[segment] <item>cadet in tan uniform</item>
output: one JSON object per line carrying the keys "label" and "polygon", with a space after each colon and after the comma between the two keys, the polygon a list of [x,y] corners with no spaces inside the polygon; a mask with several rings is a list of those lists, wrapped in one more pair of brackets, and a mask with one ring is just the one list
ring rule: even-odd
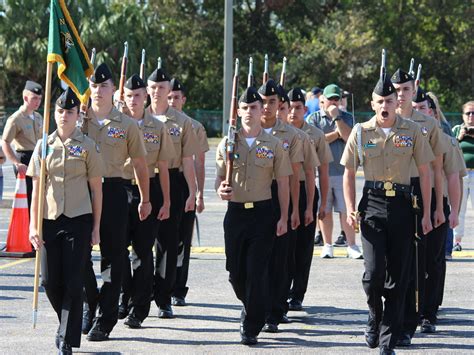
{"label": "cadet in tan uniform", "polygon": [[89,253],[89,246],[100,243],[100,225],[102,202],[102,160],[93,141],[76,128],[80,103],[73,91],[69,88],[56,100],[55,115],[57,130],[47,137],[46,176],[43,223],[43,233],[44,247],[39,244],[37,220],[39,200],[39,180],[41,155],[43,139],[37,144],[26,174],[33,178],[33,189],[30,225],[30,240],[36,249],[42,246],[44,250],[41,267],[42,283],[48,298],[56,313],[60,324],[56,336],[56,345],[62,354],[72,354],[72,347],[79,347],[81,338],[82,304],[82,293],[84,269]]}
{"label": "cadet in tan uniform", "polygon": [[[104,282],[99,292],[92,288],[86,287],[89,311],[90,315],[94,314],[94,300],[98,301],[98,312],[93,325],[88,334],[87,339],[91,341],[102,341],[107,340],[118,319],[118,312],[119,298],[124,265],[124,252],[126,241],[126,232],[128,213],[127,193],[124,187],[123,171],[126,160],[130,157],[140,192],[141,199],[138,205],[138,212],[140,220],[145,220],[151,212],[151,205],[149,197],[149,180],[147,164],[145,159],[146,151],[143,137],[136,122],[113,107],[112,98],[114,91],[114,86],[109,68],[103,63],[97,67],[90,79],[91,99],[91,106],[88,112],[88,119],[84,123],[83,128],[96,143],[102,155],[104,163],[103,194],[103,203],[101,223],[101,241],[100,245],[101,259],[101,274]],[[86,277],[90,279],[93,274],[89,269]]]}
{"label": "cadet in tan uniform", "polygon": [[[273,79],[270,79],[260,87],[258,91],[262,98],[263,102],[263,114],[261,120],[262,128],[269,134],[281,140],[283,149],[289,153],[293,174],[289,177],[291,202],[289,209],[289,216],[287,233],[276,239],[273,249],[269,275],[269,292],[271,296],[271,301],[268,307],[268,312],[267,321],[263,331],[268,332],[277,332],[279,323],[284,322],[288,322],[286,315],[288,308],[289,275],[293,273],[289,251],[291,247],[292,239],[296,238],[296,230],[300,223],[299,210],[299,195],[300,191],[298,174],[304,161],[303,144],[301,136],[296,129],[278,119],[276,115],[280,104],[277,85]],[[278,190],[277,181],[272,182],[272,195],[273,205],[276,215],[280,215],[278,199]]]}
{"label": "cadet in tan uniform", "polygon": [[[325,209],[327,200],[329,172],[329,162],[333,160],[329,146],[325,139],[324,132],[316,127],[305,122],[304,115],[307,110],[305,103],[305,97],[300,88],[295,88],[288,93],[290,105],[288,120],[291,125],[302,131],[309,136],[311,149],[315,152],[319,163],[318,168],[321,191],[320,195],[315,185],[315,180],[314,176],[311,178],[300,172],[299,176],[300,182],[300,218],[306,222],[300,225],[297,230],[295,257],[296,266],[291,288],[290,293],[289,310],[298,311],[302,310],[302,304],[307,288],[312,260],[314,247],[314,236],[315,234],[319,195],[321,196],[321,205],[319,215],[320,220],[325,217]],[[310,204],[306,192],[308,185],[312,185],[315,189],[314,201]],[[310,212],[313,218],[310,224],[303,215],[308,213],[308,206],[312,206]]]}
{"label": "cadet in tan uniform", "polygon": [[[37,141],[41,138],[42,130],[42,116],[36,111],[41,104],[43,90],[40,84],[31,81],[27,81],[23,91],[23,105],[12,115],[7,120],[4,129],[2,147],[6,156],[13,164],[15,173],[25,174]],[[32,182],[31,177],[26,177],[28,205],[30,206],[31,202]],[[15,146],[15,153],[10,145],[12,142]]]}
{"label": "cadet in tan uniform", "polygon": [[[204,194],[203,194],[205,178],[205,154],[209,149],[206,131],[203,125],[197,120],[190,118],[199,144],[200,150],[194,153],[194,164],[197,183],[196,208],[190,211],[183,213],[179,233],[178,260],[176,278],[176,283],[173,291],[172,304],[176,306],[186,306],[185,298],[189,289],[186,285],[188,277],[191,246],[193,234],[194,224],[196,217],[196,212],[201,214],[204,209]],[[183,107],[186,101],[186,94],[184,86],[175,77],[170,81],[171,90],[168,96],[168,104],[173,108],[182,113]],[[183,191],[183,197],[182,209],[189,194],[187,188],[187,183],[183,177],[181,183]]]}
{"label": "cadet in tan uniform", "polygon": [[[354,127],[348,140],[340,163],[345,166],[344,181],[344,194],[348,215],[348,222],[354,229],[358,219],[354,211],[361,213],[361,225],[363,252],[365,270],[362,280],[369,308],[369,317],[365,334],[365,338],[368,346],[374,348],[380,345],[380,354],[393,354],[402,324],[403,304],[411,270],[411,259],[413,255],[414,215],[412,205],[409,164],[413,158],[419,171],[421,188],[424,205],[422,220],[423,233],[428,233],[432,228],[430,218],[431,189],[428,163],[433,160],[433,155],[427,144],[419,125],[404,119],[396,114],[397,100],[395,89],[387,76],[383,75],[373,91],[371,104],[376,116],[368,121]],[[355,205],[355,175],[358,164],[363,166],[365,182],[362,198],[357,209]]]}
{"label": "cadet in tan uniform", "polygon": [[[159,310],[158,317],[163,318],[172,318],[171,296],[175,285],[178,254],[179,230],[182,214],[195,209],[196,189],[196,179],[193,156],[199,149],[196,136],[193,130],[191,120],[184,114],[169,106],[168,101],[168,95],[170,91],[170,77],[160,68],[154,71],[148,78],[147,90],[151,100],[151,105],[145,110],[164,123],[173,143],[175,151],[175,157],[169,160],[170,190],[171,205],[170,218],[160,224],[158,235],[158,254],[156,260],[154,298]],[[183,197],[182,180],[185,180],[189,193],[187,198]],[[182,199],[186,200],[183,207]]]}
{"label": "cadet in tan uniform", "polygon": [[[443,153],[447,152],[448,146],[441,138],[442,133],[439,122],[435,119],[425,115],[413,109],[412,104],[412,100],[415,94],[414,87],[414,78],[409,74],[399,68],[392,76],[391,80],[397,92],[398,103],[399,105],[397,112],[402,117],[415,122],[421,126],[422,134],[428,142],[436,159],[429,165],[434,176],[434,184],[432,184],[432,206],[430,206],[433,220],[433,230],[431,234],[442,232],[436,228],[445,222],[445,218],[443,210],[443,190],[442,163]],[[413,257],[412,278],[408,286],[407,297],[405,304],[404,324],[401,335],[399,345],[404,346],[410,345],[413,336],[419,322],[420,312],[424,307],[423,302],[424,301],[426,264],[426,241],[429,237],[420,233],[417,243],[417,248],[418,258]],[[420,201],[420,187],[417,168],[412,160],[411,167],[411,184],[415,194]],[[416,310],[416,273],[415,260],[418,259],[418,277],[419,311]],[[419,224],[418,229],[422,228]]]}
{"label": "cadet in tan uniform", "polygon": [[[267,274],[275,236],[279,237],[285,234],[287,230],[289,195],[289,184],[288,177],[292,172],[287,152],[283,149],[281,141],[267,133],[261,127],[260,118],[263,112],[261,97],[253,87],[248,87],[240,98],[238,113],[241,118],[242,127],[236,134],[236,142],[233,165],[233,172],[229,186],[225,180],[226,170],[226,139],[221,140],[216,155],[217,167],[215,188],[221,199],[229,201],[224,221],[224,231],[226,258],[226,268],[229,272],[229,280],[237,297],[243,304],[240,329],[241,342],[246,345],[257,344],[257,337],[265,322],[268,291],[267,286]],[[277,209],[272,208],[272,197],[271,186],[274,178],[278,184],[279,206],[280,215],[273,215]]]}
{"label": "cadet in tan uniform", "polygon": [[[146,159],[150,180],[150,200],[152,207],[151,213],[145,220],[140,221],[137,208],[140,200],[140,194],[130,158],[126,161],[124,171],[125,187],[131,199],[129,203],[128,235],[134,252],[132,259],[133,273],[130,284],[130,313],[124,324],[132,328],[140,328],[143,321],[149,314],[151,300],[150,296],[152,292],[154,267],[153,262],[153,246],[158,234],[159,223],[169,218],[170,204],[168,160],[174,158],[174,150],[172,142],[163,123],[146,112],[144,107],[147,95],[146,90],[146,83],[135,73],[127,81],[124,87],[125,102],[132,118],[137,122],[144,139],[147,152]],[[155,167],[159,168],[159,176],[155,177]],[[126,266],[130,265],[130,261],[126,259]]]}

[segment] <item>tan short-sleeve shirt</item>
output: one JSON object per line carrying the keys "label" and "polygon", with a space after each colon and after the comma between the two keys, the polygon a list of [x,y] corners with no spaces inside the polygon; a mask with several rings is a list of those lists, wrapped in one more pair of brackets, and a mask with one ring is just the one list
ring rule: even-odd
{"label": "tan short-sleeve shirt", "polygon": [[443,156],[443,192],[444,196],[448,196],[448,187],[447,176],[457,172],[461,178],[467,174],[466,165],[460,148],[459,143],[456,138],[449,136],[442,132],[443,137],[449,142],[449,149]]}
{"label": "tan short-sleeve shirt", "polygon": [[123,177],[124,164],[128,158],[137,158],[146,156],[146,151],[143,136],[139,130],[137,122],[128,116],[113,108],[101,126],[93,111],[89,108],[88,115],[90,119],[88,126],[88,136],[96,142],[103,159],[105,167],[104,172],[104,177]]}
{"label": "tan short-sleeve shirt", "polygon": [[361,136],[360,145],[358,144],[357,127],[353,128],[348,140],[340,163],[347,168],[355,169],[360,164],[359,153],[358,149],[362,149],[363,159],[362,165],[366,181],[388,181],[401,184],[410,185],[410,163],[413,158],[417,166],[428,163],[434,159],[432,151],[429,147],[427,140],[423,137],[420,126],[412,121],[406,120],[397,115],[388,137],[378,125],[375,116],[368,121],[361,124]]}
{"label": "tan short-sleeve shirt", "polygon": [[[271,186],[273,177],[277,178],[292,175],[292,169],[289,160],[288,152],[283,149],[282,142],[278,139],[268,134],[262,129],[260,133],[256,138],[251,147],[248,146],[245,138],[237,132],[235,155],[233,166],[232,182],[233,194],[232,202],[255,202],[271,199]],[[226,137],[220,143],[216,152],[216,173],[218,176],[225,177],[226,171],[226,158],[225,153]]]}
{"label": "tan short-sleeve shirt", "polygon": [[33,151],[37,142],[42,137],[42,126],[43,120],[41,115],[36,112],[33,113],[34,119],[27,115],[22,107],[7,119],[4,129],[2,139],[9,144],[13,142],[17,151]]}
{"label": "tan short-sleeve shirt", "polygon": [[191,118],[193,128],[197,138],[199,145],[201,149],[201,152],[205,152],[209,151],[209,146],[206,132],[204,127],[200,122],[196,120]]}
{"label": "tan short-sleeve shirt", "polygon": [[[62,214],[71,218],[85,214],[92,213],[91,199],[88,187],[88,179],[102,176],[103,161],[94,141],[81,133],[80,129],[76,129],[70,138],[63,143],[57,134],[57,130],[48,136],[46,153],[46,178],[44,215],[45,219],[55,220]],[[40,176],[40,159],[43,140],[39,140],[27,170],[27,176],[36,177]]]}
{"label": "tan short-sleeve shirt", "polygon": [[283,149],[289,153],[290,161],[292,164],[297,163],[301,163],[304,161],[303,144],[301,136],[296,129],[290,125],[285,123],[279,119],[277,119],[275,124],[271,131],[271,135],[281,140],[282,142]]}
{"label": "tan short-sleeve shirt", "polygon": [[[154,116],[164,123],[174,145],[175,157],[169,161],[169,168],[180,168],[182,164],[182,158],[191,157],[200,151],[200,147],[193,129],[191,119],[184,114],[169,106],[165,114],[164,115]],[[152,115],[149,107],[145,110]]]}
{"label": "tan short-sleeve shirt", "polygon": [[304,172],[310,169],[313,169],[313,171],[321,164],[315,149],[314,146],[314,141],[310,138],[308,134],[297,128],[296,128],[302,140],[302,143],[304,159],[303,163],[299,170],[299,181],[305,181],[306,177]]}
{"label": "tan short-sleeve shirt", "polygon": [[[154,177],[155,173],[155,168],[158,161],[168,161],[174,158],[175,154],[173,144],[170,137],[167,132],[164,123],[153,117],[149,112],[145,112],[143,119],[138,125],[141,133],[142,133],[145,146],[147,152],[146,159],[149,175],[150,177]],[[124,172],[124,179],[135,179],[132,161],[129,157],[125,163]]]}
{"label": "tan short-sleeve shirt", "polygon": [[[408,119],[419,124],[421,128],[422,136],[427,138],[430,146],[432,150],[435,157],[439,155],[443,154],[450,148],[446,142],[442,137],[442,132],[439,121],[418,111],[414,110],[413,109],[411,117],[407,118]],[[419,175],[415,162],[411,162],[411,177],[418,177]]]}

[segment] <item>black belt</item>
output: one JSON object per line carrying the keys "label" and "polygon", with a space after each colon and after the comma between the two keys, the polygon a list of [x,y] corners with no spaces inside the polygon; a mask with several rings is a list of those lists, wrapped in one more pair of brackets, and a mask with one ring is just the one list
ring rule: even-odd
{"label": "black belt", "polygon": [[364,185],[365,188],[377,191],[381,194],[389,197],[393,197],[398,193],[411,193],[411,186],[402,184],[394,183],[387,181],[366,181]]}
{"label": "black belt", "polygon": [[120,177],[103,177],[102,180],[103,183],[124,183],[124,179]]}
{"label": "black belt", "polygon": [[[138,181],[135,179],[123,179],[123,183],[127,185],[137,186],[138,185]],[[153,182],[154,182],[155,176],[151,177],[150,176],[150,181]]]}
{"label": "black belt", "polygon": [[17,153],[33,153],[33,150],[16,150]]}
{"label": "black belt", "polygon": [[270,200],[266,200],[254,202],[246,202],[244,203],[228,201],[228,207],[231,208],[246,209],[263,208],[267,208],[271,207],[271,200],[269,199]]}

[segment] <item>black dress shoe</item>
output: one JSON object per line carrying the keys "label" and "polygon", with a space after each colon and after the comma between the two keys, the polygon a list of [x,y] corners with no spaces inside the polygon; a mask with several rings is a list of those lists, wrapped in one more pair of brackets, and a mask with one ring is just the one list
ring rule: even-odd
{"label": "black dress shoe", "polygon": [[172,305],[175,306],[186,306],[186,302],[184,297],[172,297]]}
{"label": "black dress shoe", "polygon": [[263,332],[272,333],[277,333],[279,331],[278,326],[277,324],[270,323],[266,323],[263,328],[262,330]]}
{"label": "black dress shoe", "polygon": [[379,325],[375,318],[370,315],[369,316],[369,317],[365,331],[364,336],[365,334],[365,339],[366,343],[369,348],[376,348],[379,344]]}
{"label": "black dress shoe", "polygon": [[395,351],[392,349],[386,346],[382,346],[380,349],[380,355],[395,355]]}
{"label": "black dress shoe", "polygon": [[300,300],[295,299],[291,299],[289,303],[289,310],[294,311],[301,311],[303,310],[302,303]]}
{"label": "black dress shoe", "polygon": [[129,312],[128,306],[122,303],[122,304],[119,305],[118,318],[119,319],[124,319],[128,316]]}
{"label": "black dress shoe", "polygon": [[72,348],[69,344],[65,342],[61,342],[59,347],[59,351],[58,354],[61,355],[71,355],[72,353]]}
{"label": "black dress shoe", "polygon": [[420,330],[421,328],[421,333],[435,333],[436,331],[436,326],[427,319],[423,319],[421,325]]}
{"label": "black dress shoe", "polygon": [[398,340],[396,345],[402,347],[407,347],[411,345],[411,337],[409,334],[405,333],[401,334]]}
{"label": "black dress shoe", "polygon": [[124,323],[124,324],[133,329],[137,329],[141,328],[141,324],[142,322],[132,314],[128,316]]}
{"label": "black dress shoe", "polygon": [[174,318],[173,312],[171,306],[172,305],[160,305],[159,307],[158,316],[159,318],[168,319]]}
{"label": "black dress shoe", "polygon": [[85,304],[83,313],[82,326],[82,334],[88,334],[90,330],[92,328],[95,312],[95,308],[93,312],[89,309],[89,307]]}
{"label": "black dress shoe", "polygon": [[258,341],[257,340],[256,336],[250,336],[245,334],[241,332],[241,344],[246,345],[256,345]]}
{"label": "black dress shoe", "polygon": [[109,333],[101,329],[100,328],[99,326],[95,325],[89,332],[87,336],[87,340],[92,341],[105,341],[109,339]]}
{"label": "black dress shoe", "polygon": [[284,324],[288,324],[292,322],[291,321],[288,317],[287,314],[283,314],[283,315],[280,320],[280,323]]}

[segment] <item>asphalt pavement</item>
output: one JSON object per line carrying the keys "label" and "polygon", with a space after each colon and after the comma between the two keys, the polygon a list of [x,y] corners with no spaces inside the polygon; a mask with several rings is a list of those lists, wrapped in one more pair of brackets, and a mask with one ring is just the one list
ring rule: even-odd
{"label": "asphalt pavement", "polygon": [[[199,241],[195,232],[190,270],[188,304],[184,307],[174,307],[175,319],[158,319],[156,306],[152,305],[150,317],[143,323],[143,329],[129,329],[120,320],[111,334],[109,341],[97,343],[87,341],[84,336],[78,353],[101,354],[184,354],[263,353],[360,354],[378,354],[378,350],[370,350],[365,346],[363,332],[367,318],[367,308],[361,282],[364,261],[347,259],[344,248],[335,248],[335,259],[319,259],[320,246],[316,248],[311,273],[309,287],[304,303],[304,312],[289,312],[291,323],[281,325],[279,334],[260,333],[258,346],[245,347],[239,343],[239,320],[241,305],[233,293],[225,267],[223,231],[222,223],[226,208],[226,204],[219,200],[213,190],[215,146],[207,153],[205,197],[206,210],[199,216]],[[39,308],[37,328],[32,330],[32,303],[34,268],[34,259],[20,259],[0,258],[0,354],[55,354],[54,338],[58,320],[43,291],[39,294]],[[474,353],[474,299],[473,295],[474,273],[474,233],[470,232],[463,243],[464,252],[454,254],[453,260],[448,263],[445,295],[436,334],[416,334],[411,348],[397,349],[397,353],[424,354],[463,354]],[[14,180],[11,165],[3,165],[5,180],[4,207],[0,209],[0,248],[5,244],[10,214],[9,208],[14,188]],[[468,213],[466,231],[472,231],[474,227],[474,213],[472,209]],[[97,277],[100,283],[99,263],[100,253],[94,250],[93,258]],[[337,238],[340,228],[336,222],[333,239]],[[362,178],[358,176],[357,183],[359,192],[362,185]],[[356,242],[360,245],[359,235]]]}

